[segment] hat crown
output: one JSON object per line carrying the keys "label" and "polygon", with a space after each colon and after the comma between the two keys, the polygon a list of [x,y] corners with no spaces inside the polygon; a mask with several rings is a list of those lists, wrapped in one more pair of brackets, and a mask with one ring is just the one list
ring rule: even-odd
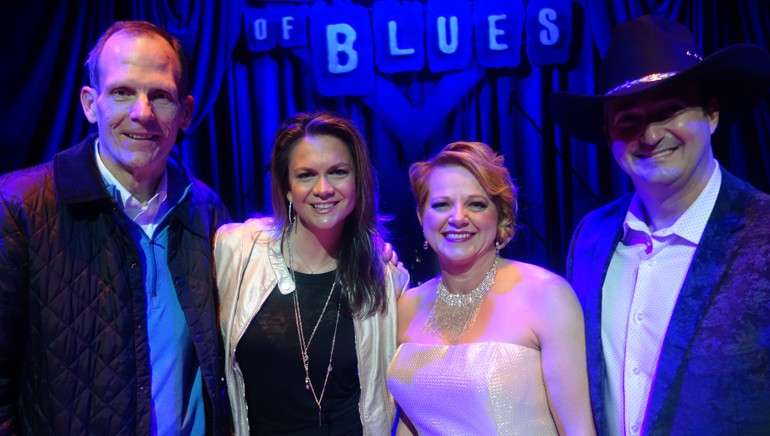
{"label": "hat crown", "polygon": [[654,16],[645,16],[618,25],[614,32],[603,63],[599,70],[597,93],[591,95],[557,91],[550,96],[551,114],[555,122],[565,132],[581,140],[596,143],[606,143],[605,128],[605,105],[609,99],[619,97],[629,98],[652,89],[661,89],[665,87],[674,92],[682,86],[694,87],[702,92],[702,97],[716,100],[719,105],[719,126],[727,126],[751,110],[767,93],[770,88],[770,52],[755,44],[738,44],[723,48],[702,59],[692,35],[686,27],[674,21]]}
{"label": "hat crown", "polygon": [[677,22],[659,17],[647,15],[618,25],[613,33],[608,50],[599,72],[598,90],[601,94],[614,93],[621,88],[633,92],[634,84],[646,77],[657,74],[674,74],[687,69],[701,61],[698,49],[693,36],[686,27]]}

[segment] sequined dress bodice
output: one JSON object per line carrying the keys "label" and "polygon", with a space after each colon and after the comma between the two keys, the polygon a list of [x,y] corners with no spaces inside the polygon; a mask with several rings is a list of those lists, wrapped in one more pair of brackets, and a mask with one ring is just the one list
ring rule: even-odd
{"label": "sequined dress bodice", "polygon": [[485,342],[450,346],[407,343],[400,345],[388,369],[388,385],[396,400],[406,413],[421,435],[557,435],[554,422],[548,405],[539,350],[509,343]]}

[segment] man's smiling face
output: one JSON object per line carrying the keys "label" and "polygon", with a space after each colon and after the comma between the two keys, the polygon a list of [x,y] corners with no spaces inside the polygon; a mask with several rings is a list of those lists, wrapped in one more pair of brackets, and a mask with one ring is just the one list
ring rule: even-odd
{"label": "man's smiling face", "polygon": [[112,173],[127,173],[137,176],[144,172],[162,174],[168,156],[176,140],[178,130],[189,127],[192,115],[193,101],[192,96],[180,96],[178,86],[182,68],[171,46],[159,36],[148,34],[129,34],[119,33],[112,36],[106,43],[99,59],[99,89],[84,86],[81,97],[87,118],[98,125],[100,155]]}
{"label": "man's smiling face", "polygon": [[713,155],[711,145],[711,136],[718,123],[718,110],[716,100],[705,104],[694,89],[673,89],[669,87],[662,87],[631,96],[612,99],[606,103],[606,131],[614,158],[623,170],[627,173],[638,190],[660,190],[664,192],[674,192],[700,185],[710,176],[713,165]]}

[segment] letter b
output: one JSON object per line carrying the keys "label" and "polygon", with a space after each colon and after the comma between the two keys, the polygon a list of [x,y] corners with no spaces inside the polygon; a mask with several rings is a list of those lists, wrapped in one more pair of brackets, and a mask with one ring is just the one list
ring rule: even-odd
{"label": "letter b", "polygon": [[353,45],[356,40],[356,30],[349,25],[344,23],[328,25],[326,33],[327,45],[327,60],[328,64],[327,68],[330,73],[335,74],[347,73],[356,69],[358,65],[358,54],[354,48]]}

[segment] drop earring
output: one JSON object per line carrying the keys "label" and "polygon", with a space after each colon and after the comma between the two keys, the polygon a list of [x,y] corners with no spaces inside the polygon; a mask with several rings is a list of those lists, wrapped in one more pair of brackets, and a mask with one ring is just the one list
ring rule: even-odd
{"label": "drop earring", "polygon": [[424,240],[423,246],[423,250],[427,251],[429,247],[428,241],[426,240]]}
{"label": "drop earring", "polygon": [[288,208],[288,215],[289,223],[293,226],[295,222],[296,218],[296,216],[294,217],[292,217],[292,201],[290,200]]}

